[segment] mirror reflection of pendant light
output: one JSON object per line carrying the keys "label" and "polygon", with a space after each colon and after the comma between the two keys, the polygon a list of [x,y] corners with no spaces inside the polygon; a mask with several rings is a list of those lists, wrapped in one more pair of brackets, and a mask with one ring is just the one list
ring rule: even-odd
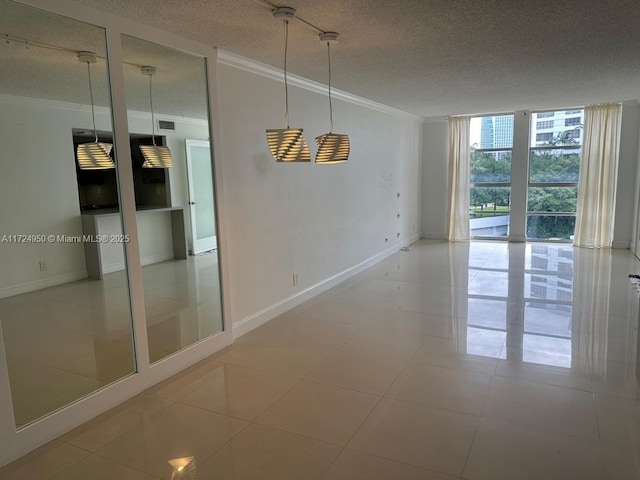
{"label": "mirror reflection of pendant light", "polygon": [[271,153],[277,162],[310,162],[311,158],[309,148],[303,134],[303,128],[290,128],[289,123],[288,100],[287,63],[288,37],[288,23],[290,19],[295,17],[295,9],[288,7],[279,7],[272,10],[273,17],[283,19],[284,23],[285,48],[284,53],[284,73],[285,95],[285,129],[266,129],[268,145]]}
{"label": "mirror reflection of pendant light", "polygon": [[143,66],[141,69],[141,74],[149,76],[149,95],[151,115],[152,125],[152,145],[140,145],[140,149],[144,157],[143,168],[168,168],[172,167],[172,157],[169,148],[165,146],[157,146],[155,139],[155,121],[153,108],[152,89],[152,77],[157,71],[156,67],[150,66]]}
{"label": "mirror reflection of pendant light", "polygon": [[96,62],[96,53],[87,51],[78,51],[77,56],[79,61],[87,64],[93,126],[94,138],[94,142],[80,144],[77,146],[76,153],[79,168],[83,170],[94,170],[115,168],[115,164],[110,155],[113,145],[108,143],[98,142],[98,139],[95,120],[95,110],[92,86],[90,65]]}
{"label": "mirror reflection of pendant light", "polygon": [[330,44],[338,41],[338,33],[334,32],[325,32],[320,35],[320,40],[327,44],[329,74],[328,81],[329,114],[330,118],[330,132],[316,137],[316,142],[318,146],[315,162],[319,164],[334,164],[346,162],[348,159],[350,151],[349,135],[333,133],[333,117],[331,91],[331,63]]}

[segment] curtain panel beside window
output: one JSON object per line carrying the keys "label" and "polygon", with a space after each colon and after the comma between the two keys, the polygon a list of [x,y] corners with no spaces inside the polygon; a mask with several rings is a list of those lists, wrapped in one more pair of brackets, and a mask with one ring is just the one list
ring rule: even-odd
{"label": "curtain panel beside window", "polygon": [[585,106],[583,150],[579,174],[577,207],[574,245],[593,248],[611,248],[613,240],[614,214],[617,180],[622,104],[604,104]]}
{"label": "curtain panel beside window", "polygon": [[449,117],[449,155],[448,166],[449,170],[448,189],[449,193],[448,236],[448,241],[469,241],[469,171],[470,143],[469,139],[470,127],[470,117]]}

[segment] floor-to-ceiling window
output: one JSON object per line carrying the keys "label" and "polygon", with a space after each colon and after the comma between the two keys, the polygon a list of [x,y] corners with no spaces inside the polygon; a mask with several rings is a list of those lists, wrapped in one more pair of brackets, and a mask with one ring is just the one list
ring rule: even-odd
{"label": "floor-to-ceiling window", "polygon": [[[541,240],[570,241],[574,234],[584,110],[580,109],[563,109],[532,112],[526,115],[530,122],[521,123],[515,122],[513,114],[479,116],[471,119],[470,130],[471,153],[470,158],[470,236],[474,238],[507,238],[514,224],[517,231],[526,231],[526,240]],[[514,180],[511,168],[518,168],[524,174]],[[523,140],[518,144],[523,148],[514,148],[514,138]]]}
{"label": "floor-to-ceiling window", "polygon": [[470,198],[470,234],[474,237],[494,237],[503,238],[508,235],[510,217],[511,175],[511,166],[513,151],[514,115],[509,115],[475,117],[471,119]]}
{"label": "floor-to-ceiling window", "polygon": [[582,130],[584,110],[580,109],[536,112],[531,114],[531,125],[527,203],[527,221],[526,230],[528,239],[571,240],[575,229],[575,220],[578,186],[578,180],[582,142]]}

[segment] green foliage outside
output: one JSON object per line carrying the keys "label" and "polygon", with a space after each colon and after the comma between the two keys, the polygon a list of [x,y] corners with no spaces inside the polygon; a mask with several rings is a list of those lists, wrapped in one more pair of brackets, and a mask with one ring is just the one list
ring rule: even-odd
{"label": "green foliage outside", "polygon": [[[556,150],[532,150],[529,162],[530,183],[577,183],[579,174],[580,156],[575,150],[562,149],[563,146],[575,144],[570,131],[558,135],[548,142],[548,146],[559,146]],[[577,195],[577,187],[535,187],[528,190],[527,212],[571,213],[576,211]],[[470,177],[471,183],[494,183],[509,182],[511,173],[511,152],[471,152]],[[475,218],[502,215],[509,211],[510,199],[510,189],[503,187],[472,187],[470,191],[470,218]],[[569,239],[574,232],[575,218],[549,215],[528,216],[527,233],[528,238],[558,238]]]}

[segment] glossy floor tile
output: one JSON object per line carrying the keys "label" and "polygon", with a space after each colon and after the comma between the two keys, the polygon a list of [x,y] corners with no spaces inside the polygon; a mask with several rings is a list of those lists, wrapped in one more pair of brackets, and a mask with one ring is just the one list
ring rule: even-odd
{"label": "glossy floor tile", "polygon": [[241,420],[181,404],[175,404],[143,421],[138,425],[95,452],[100,456],[160,478],[170,477],[172,470],[169,461],[186,457],[207,458],[242,430],[248,423]]}
{"label": "glossy floor tile", "polygon": [[476,434],[462,478],[470,480],[510,480],[514,479],[531,480],[545,479],[554,480],[566,479],[599,480],[605,478],[601,449],[597,441],[584,440],[558,435],[548,435],[537,430],[525,428],[506,423],[482,420]]}
{"label": "glossy floor tile", "polygon": [[480,419],[473,416],[402,401],[383,399],[359,430],[348,445],[351,449],[388,459],[421,467],[456,477],[461,475]]}
{"label": "glossy floor tile", "polygon": [[[583,250],[560,244],[455,243],[420,241],[410,251],[398,253],[239,338],[232,345],[63,436],[48,445],[1,469],[0,480],[31,478],[71,478],[178,479],[190,475],[208,479],[437,480],[537,480],[541,479],[628,480],[640,478],[640,403],[638,399],[638,294],[628,281],[628,273],[640,273],[640,261],[624,250]],[[17,335],[40,326],[63,328],[79,341],[67,352],[44,350],[20,357],[17,346],[12,352],[16,386],[28,376],[46,376],[45,360],[64,373],[96,382],[108,381],[124,363],[120,344],[109,344],[110,369],[90,361],[93,345],[83,337],[117,339],[117,327],[94,334],[80,316],[91,301],[53,307],[51,320],[40,321],[37,311],[14,300],[0,304],[4,331]],[[147,291],[150,306],[159,318],[168,313],[168,319],[156,332],[161,352],[173,349],[170,331],[183,328],[186,339],[198,333],[170,312],[182,301],[185,288],[164,278]],[[73,393],[94,386],[70,383],[67,391]],[[42,291],[37,301],[61,301]],[[103,296],[87,291],[98,303]]]}
{"label": "glossy floor tile", "polygon": [[347,447],[339,456],[328,471],[322,478],[324,480],[453,480],[457,478],[410,465],[397,462],[352,450]]}
{"label": "glossy floor tile", "polygon": [[342,446],[348,442],[380,400],[380,397],[323,384],[301,380],[294,388],[255,421],[260,424],[269,426]]}
{"label": "glossy floor tile", "polygon": [[256,479],[275,480],[318,479],[331,464],[341,450],[338,446],[306,437],[268,427],[252,424],[202,464],[198,471],[199,478],[227,480],[252,480]]}

